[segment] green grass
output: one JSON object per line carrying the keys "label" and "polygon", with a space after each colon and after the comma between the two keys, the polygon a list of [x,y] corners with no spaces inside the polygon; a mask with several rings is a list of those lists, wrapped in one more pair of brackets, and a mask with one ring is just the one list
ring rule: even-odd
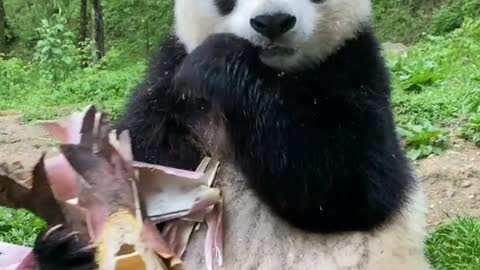
{"label": "green grass", "polygon": [[441,225],[436,231],[432,233],[427,242],[427,254],[436,270],[476,270],[480,269],[480,220],[476,218],[462,218],[445,225]]}
{"label": "green grass", "polygon": [[478,18],[480,15],[480,2],[477,0],[436,0],[432,1],[418,0],[375,0],[374,3],[375,12],[374,25],[376,31],[381,39],[384,40],[413,44],[428,34],[443,35],[448,33],[460,27],[466,17]]}
{"label": "green grass", "polygon": [[428,36],[410,48],[406,57],[402,56],[388,55],[388,63],[392,73],[393,91],[392,100],[397,124],[408,154],[411,159],[417,159],[440,153],[449,147],[447,138],[453,138],[460,133],[462,137],[475,143],[480,143],[480,78],[480,43],[480,20],[473,20],[467,19],[460,28],[444,36]]}
{"label": "green grass", "polygon": [[24,210],[18,210],[16,211],[0,207],[0,241],[5,242],[12,243],[20,245],[28,246],[32,246],[36,237],[42,228],[44,228],[45,224],[43,221],[39,219],[29,212]]}
{"label": "green grass", "polygon": [[480,20],[475,21],[467,20],[463,27],[445,36],[439,37],[429,36],[411,48],[406,58],[396,57],[389,57],[389,62],[393,75],[393,83],[394,89],[393,102],[397,117],[397,121],[401,124],[412,122],[418,123],[427,121],[436,123],[438,125],[447,125],[465,113],[466,106],[469,100],[471,111],[476,109],[480,103],[476,89],[480,88],[480,43]]}
{"label": "green grass", "polygon": [[[83,70],[79,69],[69,74],[63,82],[56,83],[46,78],[38,71],[44,69],[41,65],[34,63],[28,63],[16,58],[5,60],[0,59],[0,87],[4,87],[0,91],[0,111],[17,111],[22,112],[25,121],[44,119],[50,119],[65,115],[93,103],[106,112],[114,115],[118,114],[131,90],[140,80],[144,67],[144,63],[132,64],[119,68],[106,64],[88,68]],[[106,59],[106,63],[116,61]]]}

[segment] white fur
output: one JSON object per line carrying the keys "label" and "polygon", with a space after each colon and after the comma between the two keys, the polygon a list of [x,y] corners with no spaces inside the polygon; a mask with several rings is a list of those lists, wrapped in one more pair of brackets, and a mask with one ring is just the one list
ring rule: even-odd
{"label": "white fur", "polygon": [[250,24],[250,19],[260,15],[281,12],[287,13],[296,17],[297,22],[293,29],[284,35],[276,44],[296,49],[295,55],[261,59],[267,64],[273,67],[285,69],[291,69],[320,61],[329,55],[347,39],[353,38],[361,25],[370,21],[371,11],[371,5],[370,0],[328,0],[319,4],[313,3],[309,0],[238,0],[234,9],[231,13],[225,16],[221,16],[217,9],[213,0],[175,0],[176,35],[186,47],[189,52],[196,48],[210,35],[216,33],[232,33],[249,40],[253,43],[260,46],[266,46],[269,42],[266,38],[254,31]]}
{"label": "white fur", "polygon": [[[285,224],[271,213],[249,189],[242,185],[241,177],[234,179],[235,171],[227,172],[227,180],[223,181],[222,192],[225,198],[225,219],[227,223],[226,231],[225,264],[219,269],[232,270],[317,270],[431,270],[423,253],[425,233],[423,193],[420,189],[410,194],[411,201],[391,223],[378,230],[368,233],[349,233],[332,235],[306,234]],[[282,12],[289,13],[297,18],[297,24],[279,42],[283,45],[293,47],[297,50],[294,56],[262,59],[266,64],[281,69],[291,69],[321,61],[339,47],[346,39],[353,38],[361,25],[369,22],[371,14],[371,0],[327,0],[321,4],[315,4],[308,0],[238,0],[234,12],[222,17],[216,8],[213,0],[176,0],[175,11],[177,36],[190,52],[198,46],[210,35],[216,33],[232,33],[249,40],[258,46],[267,45],[267,41],[250,27],[250,18],[263,14]],[[203,255],[204,239],[202,234],[195,234],[186,257],[187,269],[204,269],[199,266],[204,264]]]}
{"label": "white fur", "polygon": [[[219,177],[225,204],[225,255],[223,267],[215,268],[217,270],[371,270],[432,270],[424,254],[424,241],[426,233],[424,220],[425,212],[423,191],[419,188],[409,195],[410,201],[393,220],[382,228],[372,232],[358,232],[329,235],[315,234],[310,234],[297,230],[286,224],[270,213],[268,209],[251,190],[246,187],[242,176],[233,168],[225,165]],[[204,228],[202,233],[195,233],[189,247],[185,260],[187,265],[186,269],[204,269]]]}

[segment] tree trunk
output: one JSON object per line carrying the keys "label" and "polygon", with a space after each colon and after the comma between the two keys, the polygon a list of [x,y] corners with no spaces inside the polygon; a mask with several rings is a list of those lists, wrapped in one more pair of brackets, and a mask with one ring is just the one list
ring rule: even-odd
{"label": "tree trunk", "polygon": [[92,26],[93,30],[92,32],[93,36],[94,48],[94,62],[97,63],[105,54],[105,43],[104,28],[103,13],[101,0],[92,0]]}
{"label": "tree trunk", "polygon": [[3,0],[0,0],[0,53],[5,53],[6,51],[7,44],[6,37],[6,15],[5,11],[4,2]]}
{"label": "tree trunk", "polygon": [[87,0],[81,0],[80,15],[80,37],[79,42],[82,44],[84,44],[86,40],[87,36],[87,28],[88,24],[87,13]]}
{"label": "tree trunk", "polygon": [[[87,35],[88,20],[87,11],[88,13],[87,4],[87,0],[81,0],[80,15],[80,29],[79,44],[82,49],[82,52],[85,52],[85,50]],[[87,59],[84,59],[85,57],[84,53],[82,53],[82,57],[81,64],[82,68],[87,66]]]}

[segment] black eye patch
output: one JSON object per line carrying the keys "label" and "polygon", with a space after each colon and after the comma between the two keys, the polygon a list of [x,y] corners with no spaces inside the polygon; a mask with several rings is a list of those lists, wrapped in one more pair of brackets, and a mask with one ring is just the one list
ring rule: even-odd
{"label": "black eye patch", "polygon": [[215,3],[219,11],[223,16],[227,15],[232,12],[235,6],[237,0],[215,0]]}
{"label": "black eye patch", "polygon": [[327,1],[325,0],[311,0],[311,2],[316,3],[322,3]]}

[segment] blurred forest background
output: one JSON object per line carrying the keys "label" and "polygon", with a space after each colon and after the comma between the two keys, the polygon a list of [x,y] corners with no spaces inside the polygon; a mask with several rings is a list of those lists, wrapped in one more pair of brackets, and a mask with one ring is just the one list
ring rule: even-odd
{"label": "blurred forest background", "polygon": [[[130,91],[141,78],[148,58],[172,31],[172,0],[0,0],[0,112],[22,112],[22,121],[26,122],[63,116],[88,104],[94,103],[116,117]],[[393,101],[399,133],[409,158],[416,161],[441,155],[460,140],[476,147],[480,144],[480,0],[374,0],[375,15],[374,22],[375,29],[384,46],[392,76],[394,92]],[[435,229],[430,238],[428,252],[438,269],[480,269],[480,223],[474,218],[466,218]],[[31,228],[40,228],[42,224],[28,214],[6,211],[0,221],[0,240],[30,245],[36,231]]]}

